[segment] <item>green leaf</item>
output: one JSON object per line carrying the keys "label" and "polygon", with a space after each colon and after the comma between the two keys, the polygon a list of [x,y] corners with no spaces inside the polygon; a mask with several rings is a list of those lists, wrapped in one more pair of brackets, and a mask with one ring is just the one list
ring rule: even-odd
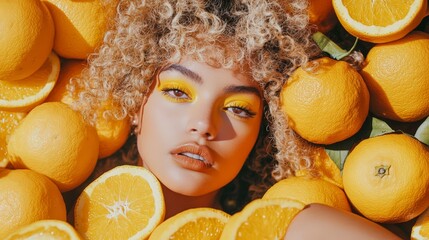
{"label": "green leaf", "polygon": [[340,170],[341,172],[343,169],[343,165],[344,167],[345,160],[349,152],[349,150],[338,150],[324,148],[326,152],[332,160],[337,166]]}
{"label": "green leaf", "polygon": [[351,149],[356,143],[358,141],[353,135],[352,137],[336,143],[328,145],[325,146],[325,151],[334,162],[341,171],[342,171],[345,161],[346,158],[348,154]]}
{"label": "green leaf", "polygon": [[418,127],[414,136],[416,138],[420,141],[426,144],[427,145],[429,145],[429,117],[427,117],[425,121]]}
{"label": "green leaf", "polygon": [[345,50],[340,47],[334,42],[329,38],[321,32],[317,32],[312,35],[312,38],[316,43],[322,51],[327,53],[333,58],[337,60],[339,60],[347,56],[353,51],[357,44],[358,40],[358,38],[356,38],[355,42],[351,49],[348,51]]}
{"label": "green leaf", "polygon": [[388,133],[395,132],[386,122],[380,119],[373,117],[372,116],[371,125],[371,131],[369,135],[369,137],[372,137],[385,134]]}

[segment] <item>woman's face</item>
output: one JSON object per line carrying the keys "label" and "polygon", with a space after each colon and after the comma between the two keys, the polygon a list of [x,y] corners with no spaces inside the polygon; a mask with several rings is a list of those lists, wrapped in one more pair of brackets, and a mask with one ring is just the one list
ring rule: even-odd
{"label": "woman's face", "polygon": [[263,111],[263,106],[260,90],[256,84],[244,76],[228,69],[216,68],[186,58],[178,64],[171,65],[163,70],[154,84],[145,104],[141,110],[139,122],[141,131],[137,134],[138,149],[143,161],[144,166],[157,176],[160,181],[169,189],[180,194],[191,196],[198,196],[218,190],[232,180],[238,173],[255,143],[259,132]]}

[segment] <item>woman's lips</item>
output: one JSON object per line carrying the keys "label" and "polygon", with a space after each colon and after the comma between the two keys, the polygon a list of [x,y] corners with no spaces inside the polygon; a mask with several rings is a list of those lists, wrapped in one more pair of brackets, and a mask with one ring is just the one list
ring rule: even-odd
{"label": "woman's lips", "polygon": [[170,152],[176,162],[181,166],[187,169],[197,171],[201,171],[208,168],[212,167],[213,163],[212,157],[210,151],[210,150],[207,146],[203,146],[195,144],[185,144],[175,148]]}

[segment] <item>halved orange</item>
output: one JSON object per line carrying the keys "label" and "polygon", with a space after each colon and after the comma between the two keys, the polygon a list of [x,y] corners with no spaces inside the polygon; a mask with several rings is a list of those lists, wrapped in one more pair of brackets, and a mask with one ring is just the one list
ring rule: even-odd
{"label": "halved orange", "polygon": [[114,168],[104,173],[85,188],[77,200],[74,211],[74,222],[76,230],[86,239],[146,239],[159,223],[163,220],[165,213],[165,205],[161,185],[153,174],[143,167],[126,165],[122,165]]}
{"label": "halved orange", "polygon": [[4,81],[0,79],[0,110],[7,111],[14,111],[27,112],[45,100],[55,84],[59,75],[60,69],[60,58],[52,51],[48,58],[42,66],[37,71],[27,78],[15,81]]}
{"label": "halved orange", "polygon": [[80,240],[82,239],[73,227],[68,223],[64,221],[56,220],[48,219],[50,220],[40,220],[24,226],[15,231],[5,238],[8,240],[42,240],[46,239],[53,240],[65,240],[63,239],[72,240]]}
{"label": "halved orange", "polygon": [[0,120],[1,118],[0,125],[0,168],[5,167],[8,165],[9,161],[7,157],[7,142],[8,138],[12,132],[23,118],[26,116],[26,113],[20,112],[15,112],[1,111],[0,109]]}
{"label": "halved orange", "polygon": [[235,214],[231,217],[225,226],[220,239],[222,240],[233,239],[237,240],[242,239],[283,239],[286,233],[288,227],[293,218],[305,207],[305,204],[298,201],[285,198],[274,198],[272,199],[258,199],[254,200],[244,207],[242,211]]}
{"label": "halved orange", "polygon": [[340,22],[345,29],[351,34],[365,41],[378,43],[394,41],[403,37],[417,27],[426,14],[427,8],[427,0],[392,0],[388,1],[380,0],[366,0],[357,2],[353,0],[333,0],[333,7]]}
{"label": "halved orange", "polygon": [[159,225],[152,233],[149,240],[157,240],[180,239],[194,239],[215,240],[219,239],[223,229],[228,220],[230,215],[220,210],[209,208],[196,208],[194,209],[189,209],[179,213],[168,219]]}

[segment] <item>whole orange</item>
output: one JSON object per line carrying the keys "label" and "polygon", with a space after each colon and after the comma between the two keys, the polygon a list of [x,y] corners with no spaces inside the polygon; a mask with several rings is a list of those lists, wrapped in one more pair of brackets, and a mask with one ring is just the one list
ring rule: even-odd
{"label": "whole orange", "polygon": [[1,218],[0,238],[3,239],[11,232],[23,226],[42,219],[54,219],[66,221],[66,207],[61,193],[55,184],[46,177],[31,170],[23,169],[14,170],[6,169],[0,169],[0,220]]}
{"label": "whole orange", "polygon": [[308,9],[309,19],[310,23],[314,24],[317,26],[317,30],[324,33],[328,32],[334,28],[338,21],[332,4],[332,0],[310,0]]}
{"label": "whole orange", "polygon": [[[308,2],[307,13],[309,18],[309,22],[317,27],[317,31],[325,33],[329,31],[334,28],[338,21],[332,4],[332,0],[309,0]],[[287,13],[293,13],[295,7],[288,1],[279,1],[279,4],[284,8]]]}
{"label": "whole orange", "polygon": [[318,177],[335,185],[342,189],[343,189],[343,185],[342,181],[341,170],[331,158],[325,150],[325,148],[319,146],[314,148],[312,160],[312,168],[307,168],[304,166],[300,166],[303,167],[295,172],[295,176],[300,177],[310,177],[317,173]]}
{"label": "whole orange", "polygon": [[369,138],[362,141],[354,148],[346,158],[343,170],[343,181],[344,189],[349,199],[356,210],[372,221],[390,223],[405,222],[412,219],[422,213],[429,205],[429,147],[425,145],[409,135],[394,133]]}
{"label": "whole orange", "polygon": [[104,35],[107,29],[109,20],[113,18],[115,12],[114,10],[117,2],[117,0],[108,1],[100,0],[70,1],[71,0],[43,0],[51,12],[55,25],[55,32],[54,49],[62,58],[84,59],[98,47],[102,43]]}
{"label": "whole orange", "polygon": [[281,107],[287,117],[289,126],[302,137],[311,142],[319,144],[330,144],[341,141],[350,137],[356,133],[361,127],[367,116],[369,107],[369,95],[368,90],[360,74],[352,67],[347,62],[334,60],[330,58],[325,57],[311,61],[311,67],[300,67],[293,73],[281,91]]}
{"label": "whole orange", "polygon": [[[109,117],[104,116],[104,111],[108,110],[112,110],[115,108],[110,100],[100,103],[100,107],[98,111],[97,118],[95,122],[95,126],[99,140],[99,158],[105,158],[111,155],[120,149],[125,143],[128,138],[131,128],[130,118],[128,116],[121,119],[115,119],[113,116]],[[67,89],[72,78],[78,78],[87,65],[85,60],[66,60],[61,67],[61,71],[57,83],[48,97],[46,101],[51,102],[53,101],[62,102],[70,106],[78,96],[75,95],[79,94],[79,90],[76,90],[74,95]]]}
{"label": "whole orange", "polygon": [[124,145],[130,134],[131,130],[131,124],[130,119],[128,116],[122,119],[116,119],[112,116],[105,117],[103,114],[105,110],[111,110],[113,107],[111,101],[108,101],[103,104],[98,113],[95,125],[96,130],[100,141],[99,158],[105,158],[113,154],[117,151]]}
{"label": "whole orange", "polygon": [[277,198],[286,198],[299,201],[305,204],[318,203],[323,204],[347,211],[351,211],[350,205],[344,192],[341,188],[336,185],[321,178],[295,177],[289,177],[276,183],[267,190],[262,199]]}
{"label": "whole orange", "polygon": [[1,55],[0,68],[0,80],[17,80],[25,78],[29,76],[39,69],[48,57],[52,50],[54,38],[54,24],[50,14],[44,3],[39,0],[14,0],[12,1],[0,1],[0,51]]}
{"label": "whole orange", "polygon": [[67,89],[70,84],[70,80],[73,78],[79,77],[87,65],[87,61],[83,60],[68,59],[62,61],[61,68],[57,81],[54,87],[47,98],[45,102],[62,102],[70,106],[75,100],[76,96],[72,95]]}
{"label": "whole orange", "polygon": [[11,164],[16,168],[27,168],[43,174],[47,176],[54,181],[62,192],[70,190],[76,187],[86,180],[92,172],[98,159],[99,143],[98,137],[95,128],[85,122],[81,114],[73,110],[64,103],[56,102],[48,102],[38,106],[28,113],[15,129],[10,136],[7,148]]}
{"label": "whole orange", "polygon": [[415,31],[396,41],[375,45],[368,53],[361,73],[368,87],[370,94],[370,111],[378,116],[389,119],[404,122],[411,122],[420,120],[429,115],[429,73],[428,69],[429,63],[429,34],[423,32]]}

